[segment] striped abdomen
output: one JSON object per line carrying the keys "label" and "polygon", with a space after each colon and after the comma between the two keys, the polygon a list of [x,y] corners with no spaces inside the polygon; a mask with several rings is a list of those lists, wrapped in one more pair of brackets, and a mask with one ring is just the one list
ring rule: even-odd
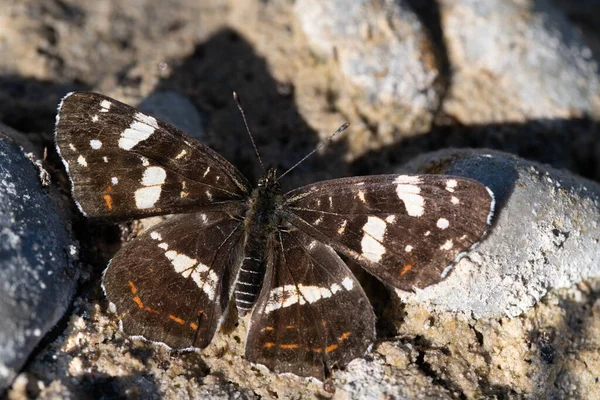
{"label": "striped abdomen", "polygon": [[238,311],[238,315],[243,316],[251,309],[257,298],[260,292],[266,269],[264,252],[266,240],[266,236],[260,233],[264,232],[251,232],[248,236],[246,243],[243,260],[235,287],[235,291],[236,307]]}
{"label": "striped abdomen", "polygon": [[236,306],[239,316],[245,315],[253,306],[259,295],[266,271],[267,248],[278,224],[278,218],[275,211],[281,200],[281,190],[276,178],[275,169],[269,169],[265,174],[252,194],[249,204],[249,208],[245,220],[245,227],[246,237],[244,251],[244,258],[238,274],[235,289]]}

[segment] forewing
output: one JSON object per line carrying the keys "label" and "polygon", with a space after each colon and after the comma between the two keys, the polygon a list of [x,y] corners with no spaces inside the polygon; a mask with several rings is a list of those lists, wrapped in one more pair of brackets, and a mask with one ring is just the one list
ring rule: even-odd
{"label": "forewing", "polygon": [[246,344],[246,357],[249,361],[265,365],[277,373],[289,372],[301,376],[313,376],[322,380],[330,369],[336,366],[343,366],[353,359],[364,356],[375,339],[375,317],[369,301],[357,280],[333,249],[311,238],[299,230],[293,229],[288,232],[280,232],[273,244],[272,253],[261,293],[252,313]]}
{"label": "forewing", "polygon": [[111,261],[103,280],[103,286],[110,302],[114,303],[125,332],[130,335],[139,335],[149,340],[164,343],[173,348],[206,347],[213,337],[226,306],[231,283],[228,279],[241,257],[242,234],[240,222],[222,212],[180,215],[166,221],[125,245]]}
{"label": "forewing", "polygon": [[386,283],[404,290],[426,287],[443,279],[451,269],[453,264],[484,236],[490,222],[494,206],[493,196],[490,190],[478,182],[466,178],[438,175],[382,175],[348,178],[321,182],[294,190],[285,195],[283,215],[288,221],[310,235],[321,240],[360,263],[366,270]]}
{"label": "forewing", "polygon": [[115,220],[128,220],[146,216],[219,207],[224,202],[243,200],[250,191],[247,181],[232,165],[214,151],[186,135],[176,128],[125,104],[99,94],[84,92],[77,92],[66,95],[59,107],[56,125],[56,145],[71,178],[74,199],[85,216],[107,218]]}

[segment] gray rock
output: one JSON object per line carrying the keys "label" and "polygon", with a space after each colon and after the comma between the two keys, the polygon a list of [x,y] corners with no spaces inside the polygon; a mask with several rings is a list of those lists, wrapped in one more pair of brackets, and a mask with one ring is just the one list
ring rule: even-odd
{"label": "gray rock", "polygon": [[403,300],[414,302],[428,302],[437,310],[462,312],[477,317],[515,317],[532,307],[551,289],[569,287],[583,280],[600,276],[600,185],[582,178],[505,153],[481,150],[444,150],[420,156],[401,170],[405,173],[423,173],[434,169],[440,173],[471,177],[485,184],[492,189],[496,198],[496,209],[490,234],[478,247],[456,265],[452,274],[442,282],[415,293],[397,292]]}
{"label": "gray rock", "polygon": [[500,0],[483,1],[471,0],[444,0],[440,2],[443,28],[453,72],[451,91],[444,107],[446,111],[464,123],[480,123],[494,121],[521,121],[534,118],[566,118],[587,113],[598,115],[600,111],[600,82],[596,63],[580,32],[555,8],[547,0],[531,0],[515,2]]}
{"label": "gray rock", "polygon": [[0,132],[0,394],[8,387],[36,345],[64,314],[76,289],[78,273],[70,263],[76,252],[58,208],[40,182],[38,170],[24,155],[21,149]]}
{"label": "gray rock", "polygon": [[189,135],[202,142],[206,141],[203,119],[198,110],[189,99],[174,91],[157,91],[145,98],[138,106],[139,109],[177,127]]}
{"label": "gray rock", "polygon": [[404,1],[378,0],[339,0],[323,2],[316,0],[300,0],[295,3],[295,13],[313,50],[323,57],[336,58],[342,73],[349,81],[366,93],[370,100],[384,104],[400,104],[417,111],[432,110],[437,101],[438,95],[433,85],[438,73],[431,45],[420,22]]}
{"label": "gray rock", "polygon": [[356,399],[374,400],[392,398],[399,400],[420,398],[433,399],[446,399],[452,397],[450,392],[445,388],[432,382],[431,378],[426,376],[420,371],[414,361],[418,354],[411,344],[403,345],[389,342],[381,344],[373,354],[369,356],[370,360],[360,359],[353,360],[344,370],[336,372],[334,381],[336,390],[333,399],[337,400]]}

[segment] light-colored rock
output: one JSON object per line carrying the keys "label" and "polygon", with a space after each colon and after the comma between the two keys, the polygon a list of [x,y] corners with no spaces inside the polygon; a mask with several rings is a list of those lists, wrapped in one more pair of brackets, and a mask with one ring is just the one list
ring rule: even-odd
{"label": "light-colored rock", "polygon": [[456,265],[452,274],[442,282],[414,293],[398,292],[403,299],[410,302],[425,302],[440,310],[461,312],[480,318],[509,316],[516,317],[535,305],[549,290],[570,287],[584,280],[600,277],[600,185],[580,177],[504,153],[484,150],[443,150],[418,157],[401,171],[408,172],[425,172],[434,167],[438,173],[471,177],[487,185],[496,195],[496,208],[491,230],[483,242]]}
{"label": "light-colored rock", "polygon": [[587,114],[600,115],[600,82],[597,65],[589,48],[576,28],[546,0],[505,1],[501,0],[480,1],[476,0],[441,0],[440,11],[446,43],[453,72],[450,90],[444,106],[444,111],[466,124],[506,121],[523,121],[536,118],[568,118]]}
{"label": "light-colored rock", "polygon": [[431,45],[419,20],[404,1],[378,0],[339,0],[322,2],[317,0],[298,0],[295,5],[295,12],[313,50],[323,57],[336,59],[341,73],[354,85],[360,88],[371,102],[377,102],[383,104],[400,104],[418,114],[434,108],[439,96],[434,87],[438,73]]}

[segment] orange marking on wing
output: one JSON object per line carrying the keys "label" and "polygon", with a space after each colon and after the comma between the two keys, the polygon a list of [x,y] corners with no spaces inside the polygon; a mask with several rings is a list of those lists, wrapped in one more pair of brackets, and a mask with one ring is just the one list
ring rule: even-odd
{"label": "orange marking on wing", "polygon": [[350,332],[345,332],[340,336],[339,341],[340,342],[341,342],[348,338],[351,334]]}
{"label": "orange marking on wing", "polygon": [[112,198],[109,194],[105,194],[103,197],[107,208],[109,211],[112,210]]}
{"label": "orange marking on wing", "polygon": [[314,352],[320,353],[324,350],[321,348],[312,348],[311,350]]}
{"label": "orange marking on wing", "polygon": [[413,268],[412,265],[408,264],[406,265],[405,265],[400,274],[400,276],[402,276],[407,273],[407,272]]}
{"label": "orange marking on wing", "polygon": [[136,297],[133,297],[133,301],[137,304],[139,308],[143,308],[144,307],[143,303],[139,297],[138,296],[134,296]]}
{"label": "orange marking on wing", "polygon": [[147,306],[145,309],[147,311],[152,313],[159,314],[159,311],[151,308]]}
{"label": "orange marking on wing", "polygon": [[131,289],[131,291],[134,295],[135,294],[137,293],[137,289],[132,281],[129,280],[128,283]]}
{"label": "orange marking on wing", "polygon": [[326,352],[331,352],[335,350],[339,347],[338,344],[333,344],[325,348]]}
{"label": "orange marking on wing", "polygon": [[271,348],[275,346],[275,343],[271,342],[266,342],[263,347],[266,348]]}
{"label": "orange marking on wing", "polygon": [[270,326],[263,329],[266,331],[273,331],[274,329],[274,328]]}
{"label": "orange marking on wing", "polygon": [[296,327],[293,325],[287,325],[286,328],[289,329],[293,329]]}
{"label": "orange marking on wing", "polygon": [[191,323],[189,324],[191,328],[195,331],[198,329],[198,325],[194,323]]}
{"label": "orange marking on wing", "polygon": [[279,346],[283,349],[295,349],[299,347],[298,344],[283,344]]}
{"label": "orange marking on wing", "polygon": [[185,322],[184,320],[170,314],[169,313],[169,318],[177,323],[184,326]]}

